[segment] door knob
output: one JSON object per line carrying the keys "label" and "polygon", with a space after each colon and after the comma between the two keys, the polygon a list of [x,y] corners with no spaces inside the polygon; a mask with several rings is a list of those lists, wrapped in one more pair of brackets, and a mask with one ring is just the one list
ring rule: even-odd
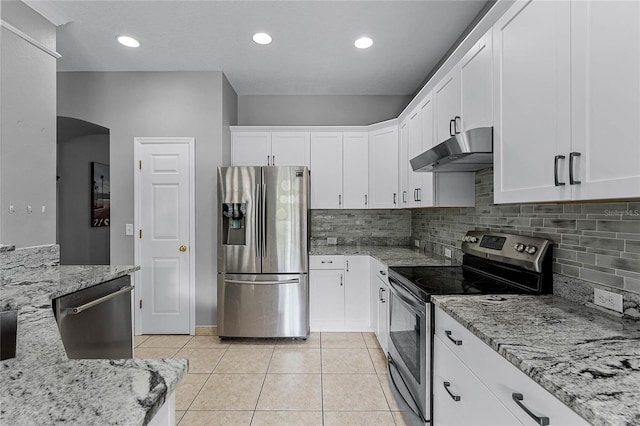
{"label": "door knob", "polygon": [[187,247],[185,245],[181,245],[179,248],[180,253],[181,252],[185,252],[187,251]]}

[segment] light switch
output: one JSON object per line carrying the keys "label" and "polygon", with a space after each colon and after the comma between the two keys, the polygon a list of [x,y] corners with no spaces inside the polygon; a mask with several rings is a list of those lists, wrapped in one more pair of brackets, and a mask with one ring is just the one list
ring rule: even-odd
{"label": "light switch", "polygon": [[31,205],[27,205],[27,213],[30,214],[31,214],[33,210],[32,211],[32,207]]}
{"label": "light switch", "polygon": [[126,224],[125,227],[125,233],[127,236],[132,235],[133,235],[133,224]]}
{"label": "light switch", "polygon": [[9,213],[11,214],[15,213],[15,207],[12,205],[10,205],[9,208]]}

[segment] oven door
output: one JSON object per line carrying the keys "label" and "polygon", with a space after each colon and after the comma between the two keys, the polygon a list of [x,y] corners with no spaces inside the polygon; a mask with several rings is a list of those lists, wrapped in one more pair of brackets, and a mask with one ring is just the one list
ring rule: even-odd
{"label": "oven door", "polygon": [[404,403],[406,409],[404,413],[405,420],[410,424],[421,424],[430,423],[431,391],[429,368],[431,363],[431,313],[430,304],[424,302],[410,291],[393,277],[389,277],[390,286],[389,327],[390,340],[388,357],[389,375],[390,384],[397,400]]}

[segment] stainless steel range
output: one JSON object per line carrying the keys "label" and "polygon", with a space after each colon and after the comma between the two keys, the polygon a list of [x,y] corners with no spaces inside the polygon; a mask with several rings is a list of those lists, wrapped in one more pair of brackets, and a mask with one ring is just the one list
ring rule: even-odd
{"label": "stainless steel range", "polygon": [[430,299],[432,295],[524,294],[543,294],[552,292],[552,258],[550,241],[543,239],[509,234],[479,231],[469,231],[462,240],[463,262],[462,266],[443,266],[389,267],[390,294],[389,319],[390,340],[388,356],[389,380],[397,400],[404,404],[404,419],[410,424],[431,424],[432,414],[432,374],[433,311]]}

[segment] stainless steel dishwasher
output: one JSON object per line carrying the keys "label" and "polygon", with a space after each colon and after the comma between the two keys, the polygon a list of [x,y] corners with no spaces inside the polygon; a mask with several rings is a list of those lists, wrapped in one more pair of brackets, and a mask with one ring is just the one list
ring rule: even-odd
{"label": "stainless steel dishwasher", "polygon": [[53,300],[53,308],[67,356],[71,359],[104,359],[133,358],[132,334],[131,295],[131,277],[127,275],[104,283],[69,294]]}

